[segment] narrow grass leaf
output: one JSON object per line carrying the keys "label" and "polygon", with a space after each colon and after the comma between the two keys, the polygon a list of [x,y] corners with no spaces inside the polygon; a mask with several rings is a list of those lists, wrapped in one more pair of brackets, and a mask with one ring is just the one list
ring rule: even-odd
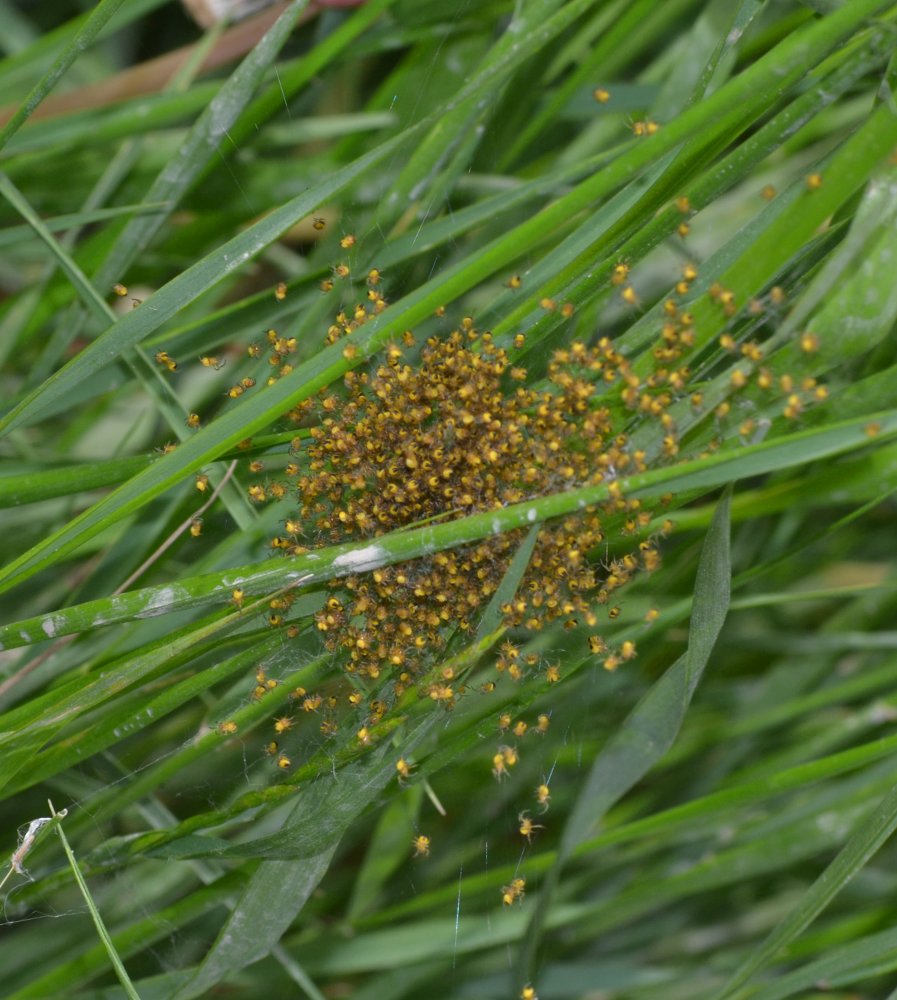
{"label": "narrow grass leaf", "polygon": [[[126,215],[139,214],[151,214],[161,210],[166,206],[143,203],[103,208],[86,209],[82,211],[43,219],[42,222],[51,233],[76,229],[97,222],[102,222]],[[19,244],[33,232],[32,226],[18,225],[0,229],[0,248]]]}
{"label": "narrow grass leaf", "polygon": [[846,844],[804,895],[796,907],[743,962],[720,991],[714,996],[714,1000],[722,1000],[731,996],[757,973],[774,961],[784,948],[797,938],[863,868],[897,828],[897,787],[893,787],[875,811],[850,838]]}
{"label": "narrow grass leaf", "polygon": [[258,131],[261,125],[284,107],[285,103],[350,46],[356,43],[397,0],[369,0],[357,8],[348,19],[342,23],[302,58],[285,67],[278,70],[276,81],[268,86],[245,110],[230,131],[232,149],[239,149]]}
{"label": "narrow grass leaf", "polygon": [[96,290],[82,270],[56,239],[27,201],[5,173],[0,170],[0,194],[15,208],[46,246],[75,289],[90,314],[104,323],[114,319],[116,315]]}
{"label": "narrow grass leaf", "polygon": [[7,143],[13,134],[17,131],[75,61],[98,35],[110,19],[123,4],[125,0],[101,0],[91,12],[82,26],[51,68],[34,86],[20,107],[0,130],[0,150]]}
{"label": "narrow grass leaf", "polygon": [[475,645],[481,643],[500,628],[504,617],[500,607],[513,600],[528,566],[538,538],[539,526],[533,525],[522,540],[501,581],[483,614],[477,629]]}
{"label": "narrow grass leaf", "polygon": [[[152,203],[165,203],[173,209],[209,162],[217,157],[219,145],[228,136],[229,130],[250,101],[265,74],[276,59],[310,0],[293,0],[240,65],[229,77],[205,109],[178,148],[173,159],[168,162],[145,195],[145,200]],[[158,213],[151,216],[136,217],[130,221],[108,254],[96,277],[99,288],[109,284],[116,275],[124,272],[142,249],[147,246],[166,220],[168,213]]]}
{"label": "narrow grass leaf", "polygon": [[117,485],[148,466],[155,460],[155,456],[135,455],[49,469],[9,472],[0,475],[0,507],[14,507],[57,497],[72,496],[80,492]]}
{"label": "narrow grass leaf", "polygon": [[60,823],[56,829],[75,879],[84,898],[96,928],[98,934],[104,946],[110,961],[126,995],[131,1000],[141,1000],[130,979],[99,912],[62,828]]}
{"label": "narrow grass leaf", "polygon": [[[332,778],[324,777],[300,794],[300,801],[279,833],[217,852],[218,856],[275,858],[284,857],[301,860],[264,860],[256,870],[247,888],[194,977],[176,996],[174,1000],[183,1000],[200,995],[233,973],[268,954],[290,926],[324,875],[344,833],[350,824],[394,776],[393,748],[386,744]],[[403,752],[409,752],[433,724],[434,713],[417,726],[403,744]]]}
{"label": "narrow grass leaf", "polygon": [[298,861],[264,861],[257,866],[215,942],[190,979],[173,994],[172,1000],[186,1000],[203,995],[242,969],[268,955],[284,935],[326,872],[338,845],[338,840],[315,856]]}
{"label": "narrow grass leaf", "polygon": [[607,810],[637,783],[671,747],[680,729],[693,693],[708,662],[728,611],[731,575],[730,554],[730,517],[731,489],[727,489],[719,503],[704,543],[698,567],[687,650],[642,699],[599,753],[567,819],[554,864],[542,888],[540,901],[529,923],[519,967],[523,982],[533,979],[537,951],[546,915],[562,869],[576,847],[589,838]]}
{"label": "narrow grass leaf", "polygon": [[796,994],[806,995],[824,982],[827,990],[835,990],[893,970],[897,965],[897,929],[889,929],[851,942],[848,946],[832,949],[830,954],[825,955],[780,977],[770,985],[750,993],[751,1000],[780,1000]]}

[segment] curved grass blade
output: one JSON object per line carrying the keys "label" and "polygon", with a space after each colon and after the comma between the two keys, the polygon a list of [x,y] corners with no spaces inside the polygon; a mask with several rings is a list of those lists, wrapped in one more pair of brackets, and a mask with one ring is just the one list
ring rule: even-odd
{"label": "curved grass blade", "polygon": [[534,978],[537,952],[550,902],[564,866],[576,847],[593,835],[595,827],[610,807],[632,788],[671,747],[678,733],[695,689],[708,662],[728,611],[731,575],[730,554],[730,512],[731,489],[727,489],[719,503],[704,543],[698,567],[687,650],[642,699],[598,755],[569,815],[560,842],[555,863],[542,886],[539,903],[529,923],[519,966],[520,985]]}
{"label": "curved grass blade", "polygon": [[[574,22],[591,5],[590,0],[573,0],[561,6],[557,0],[535,0],[516,8],[507,29],[489,51],[476,80],[477,87],[468,86],[439,118],[429,133],[420,142],[391,187],[389,196],[381,207],[377,224],[385,229],[397,226],[396,231],[404,230],[417,215],[423,201],[438,198],[441,174],[460,171],[473,156],[473,151],[485,132],[484,120],[498,102],[503,87],[523,55],[543,48]],[[484,86],[489,88],[489,102],[481,99]]]}
{"label": "curved grass blade", "polygon": [[[825,984],[827,990],[835,990],[893,970],[897,965],[897,929],[893,928],[852,941],[849,945],[833,949],[827,954],[782,976],[770,985],[750,994],[752,1000],[782,1000],[797,993],[806,996],[821,983]],[[886,1000],[892,1000],[896,994],[890,993]]]}
{"label": "curved grass blade", "polygon": [[209,162],[217,157],[218,147],[248,103],[259,84],[285,44],[310,0],[293,0],[223,85],[192,127],[172,160],[167,163],[144,197],[147,202],[163,202],[170,206],[169,212],[132,219],[120,235],[95,276],[95,283],[103,288],[128,268],[138,253],[148,245],[182,197]]}
{"label": "curved grass blade", "polygon": [[171,1000],[185,1000],[207,994],[219,983],[269,954],[286,932],[325,874],[338,845],[338,840],[317,855],[300,861],[265,861],[258,865],[238,899],[234,909],[209,952],[190,978],[172,996]]}

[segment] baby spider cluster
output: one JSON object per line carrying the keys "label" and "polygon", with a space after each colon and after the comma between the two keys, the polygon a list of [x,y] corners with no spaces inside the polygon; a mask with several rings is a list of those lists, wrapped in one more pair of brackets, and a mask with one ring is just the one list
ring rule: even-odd
{"label": "baby spider cluster", "polygon": [[[602,396],[607,386],[631,376],[626,360],[605,337],[592,348],[577,342],[553,355],[544,389],[525,386],[526,370],[512,364],[505,349],[467,320],[445,338],[427,340],[415,365],[404,358],[414,344],[412,335],[386,349],[384,359],[370,371],[352,371],[345,376],[343,398],[328,393],[319,401],[320,423],[312,428],[306,466],[295,482],[297,508],[287,521],[329,543],[365,539],[428,519],[453,519],[500,508],[579,486],[608,483],[611,496],[606,502],[543,526],[518,594],[501,607],[507,626],[537,629],[561,617],[573,628],[580,616],[591,625],[598,623],[593,604],[610,604],[610,597],[651,560],[637,550],[602,567],[589,556],[613,530],[643,529],[652,516],[637,500],[624,497],[617,477],[645,469],[646,455],[632,446]],[[416,683],[452,628],[471,633],[479,612],[495,593],[519,544],[520,530],[402,564],[335,581],[315,623],[329,649],[345,649],[348,672],[373,680],[390,671],[397,696]],[[423,694],[450,708],[459,691],[452,673],[426,682]],[[536,665],[503,653],[495,665],[518,681]],[[342,313],[327,339],[337,339],[352,329],[352,322]],[[288,552],[306,551],[287,538],[278,544]]]}

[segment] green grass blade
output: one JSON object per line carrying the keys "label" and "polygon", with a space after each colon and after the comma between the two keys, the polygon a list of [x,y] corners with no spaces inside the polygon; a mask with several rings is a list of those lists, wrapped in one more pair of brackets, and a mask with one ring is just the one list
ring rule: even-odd
{"label": "green grass blade", "polygon": [[796,994],[806,995],[820,983],[825,983],[828,990],[833,990],[860,982],[864,979],[891,971],[897,966],[897,930],[890,929],[851,942],[850,946],[833,949],[831,953],[782,976],[774,983],[751,994],[753,1000],[780,1000]]}
{"label": "green grass blade", "polygon": [[663,676],[633,710],[596,759],[565,825],[555,863],[541,891],[540,903],[529,923],[519,967],[522,981],[531,981],[535,973],[536,955],[550,902],[562,868],[576,847],[590,837],[610,806],[632,788],[671,747],[680,729],[692,696],[710,657],[728,610],[731,574],[730,557],[730,493],[728,489],[719,503],[703,546],[698,568],[687,651]]}
{"label": "green grass blade", "polygon": [[88,311],[95,318],[105,323],[115,319],[115,313],[98,293],[87,277],[68,253],[62,247],[5,173],[0,172],[0,193],[19,213],[48,248],[56,261],[71,282]]}
{"label": "green grass blade", "polygon": [[245,111],[235,123],[230,133],[233,149],[238,149],[256,133],[260,125],[283,108],[284,104],[340,54],[364,35],[389,8],[395,4],[397,0],[369,0],[353,11],[351,16],[302,59],[278,74],[278,80],[267,88]]}
{"label": "green grass blade", "polygon": [[892,788],[875,811],[851,837],[835,858],[804,895],[799,903],[762,943],[742,963],[719,992],[715,994],[715,1000],[733,996],[757,973],[774,961],[783,949],[802,933],[858,873],[890,837],[897,827],[897,788]]}
{"label": "green grass blade", "polygon": [[[246,890],[193,979],[177,996],[177,1000],[198,996],[234,972],[268,954],[301,910],[324,874],[344,832],[356,816],[395,774],[392,747],[386,745],[368,755],[365,759],[342,771],[339,779],[323,779],[303,792],[289,819],[280,832],[244,845],[235,845],[221,853],[236,857],[298,858],[302,860],[265,860],[255,871]],[[432,718],[421,723],[404,743],[410,751],[432,724]],[[252,928],[252,934],[236,933],[241,928]]]}
{"label": "green grass blade", "polygon": [[[293,0],[209,103],[178,149],[174,158],[166,165],[145,195],[145,200],[154,203],[162,202],[174,208],[210,161],[216,158],[219,145],[228,138],[229,130],[250,101],[265,74],[277,57],[303,12],[308,6],[310,0]],[[167,214],[161,213],[132,219],[109,253],[95,280],[100,287],[112,282],[116,276],[125,272],[138,253],[148,245],[165,221]]]}
{"label": "green grass blade", "polygon": [[0,476],[0,507],[15,507],[20,505],[63,496],[69,496],[83,490],[90,490],[118,484],[149,465],[155,457],[135,455],[127,457],[44,470],[11,472]]}
{"label": "green grass blade", "polygon": [[0,131],[0,150],[4,146],[53,88],[75,61],[99,34],[112,17],[123,4],[125,0],[100,0],[78,32],[51,68],[32,89],[20,107]]}
{"label": "green grass blade", "polygon": [[56,829],[75,879],[84,898],[98,933],[117,976],[127,997],[131,1000],[140,1000],[101,917],[63,830],[60,823]]}
{"label": "green grass blade", "polygon": [[[96,208],[42,220],[44,224],[51,233],[75,229],[97,222],[101,222],[133,214],[152,214],[165,206],[141,203],[104,208]],[[18,244],[34,230],[27,224],[0,229],[0,247]]]}
{"label": "green grass blade", "polygon": [[521,542],[500,584],[483,614],[477,627],[476,644],[481,643],[500,628],[503,616],[501,610],[502,605],[512,600],[517,591],[528,566],[534,549],[538,539],[539,527],[534,525]]}
{"label": "green grass blade", "polygon": [[190,979],[173,995],[172,1000],[186,1000],[203,995],[240,970],[268,955],[298,914],[322,878],[338,845],[337,841],[314,857],[296,861],[264,861],[255,869],[216,941]]}

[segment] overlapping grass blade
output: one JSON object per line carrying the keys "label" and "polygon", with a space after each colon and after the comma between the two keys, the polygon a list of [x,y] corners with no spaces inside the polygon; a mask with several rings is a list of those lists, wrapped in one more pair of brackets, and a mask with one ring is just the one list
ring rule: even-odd
{"label": "overlapping grass blade", "polygon": [[[704,101],[682,114],[667,128],[632,149],[595,178],[583,184],[480,254],[478,261],[461,269],[454,281],[442,278],[442,300],[450,299],[490,274],[512,246],[518,253],[541,234],[541,229],[610,191],[717,116],[740,102],[758,111],[766,105],[766,98],[758,99],[764,88],[773,87],[776,93],[783,92],[824,54],[871,16],[889,5],[883,0],[857,0],[787,41]],[[0,422],[0,429],[9,429],[36,420],[49,392],[57,394],[72,387],[144,337],[200,293],[259,252],[297,220],[312,211],[319,203],[393,152],[416,135],[417,127],[413,127],[304,195],[297,197],[170,282],[147,303],[148,308],[123,317],[114,327],[49,380],[45,387],[23,402]],[[491,83],[494,72],[508,72],[508,59],[493,72],[483,74],[459,95],[459,100]],[[893,127],[882,114],[877,144],[869,140],[873,148],[888,151]],[[870,169],[865,157],[855,167]],[[736,290],[750,282],[745,275]],[[832,196],[816,199],[829,204]],[[416,318],[408,307],[408,321]]]}
{"label": "overlapping grass blade", "polygon": [[[444,523],[398,531],[379,537],[375,545],[345,544],[287,560],[279,559],[180,581],[176,586],[151,587],[7,625],[0,629],[0,640],[8,649],[47,638],[50,629],[54,637],[99,624],[105,624],[228,600],[232,588],[238,585],[253,594],[269,592],[303,579],[308,585],[357,571],[359,567],[370,569],[413,558],[571,513],[607,498],[607,485],[573,490]],[[665,468],[654,469],[625,479],[622,486],[632,495],[646,498],[676,491],[706,491],[728,483],[856,450],[870,443],[870,425],[875,427],[875,441],[884,443],[897,433],[897,415],[885,412],[806,431]]]}
{"label": "overlapping grass blade", "polygon": [[100,0],[73,38],[52,66],[34,86],[19,108],[0,130],[0,150],[5,145],[57,83],[75,61],[98,35],[123,4],[125,0]]}
{"label": "overlapping grass blade", "polygon": [[[266,955],[280,939],[300,911],[323,876],[346,828],[395,774],[391,748],[387,745],[342,771],[339,778],[323,779],[303,793],[290,818],[278,833],[246,844],[236,845],[220,853],[236,857],[287,857],[300,860],[265,860],[255,870],[243,895],[193,979],[176,995],[183,999],[199,995],[234,972]],[[410,751],[432,724],[432,717],[419,724],[404,743]],[[254,929],[252,934],[237,933],[246,926]]]}
{"label": "overlapping grass blade", "polygon": [[695,689],[707,664],[728,611],[731,573],[729,542],[730,527],[729,518],[730,495],[727,491],[720,501],[705,541],[698,567],[687,652],[664,675],[627,718],[596,759],[566,822],[555,862],[542,888],[540,904],[529,924],[518,976],[525,981],[533,979],[537,951],[550,902],[564,865],[574,850],[590,836],[608,808],[635,785],[670,748],[678,733]]}
{"label": "overlapping grass blade", "polygon": [[743,961],[719,992],[713,995],[720,1000],[732,996],[758,972],[770,964],[785,947],[797,938],[859,872],[889,838],[897,827],[897,789],[892,788],[875,811],[851,837],[835,858],[804,895],[798,904],[764,941]]}

